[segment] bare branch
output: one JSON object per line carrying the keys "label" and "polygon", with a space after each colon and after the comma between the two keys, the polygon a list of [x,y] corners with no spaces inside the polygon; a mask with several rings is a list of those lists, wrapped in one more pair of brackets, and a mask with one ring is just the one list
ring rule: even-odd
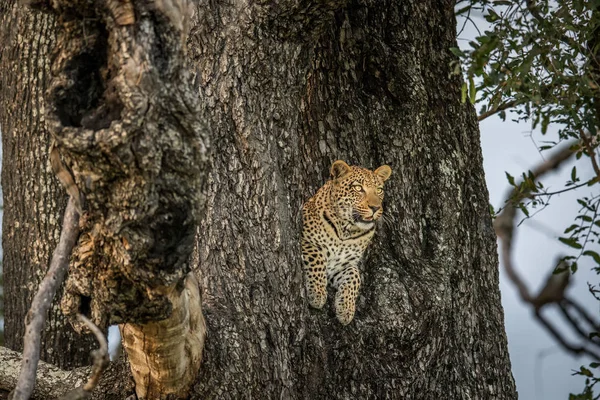
{"label": "bare branch", "polygon": [[[58,398],[71,389],[85,381],[90,372],[91,368],[89,367],[78,368],[71,371],[66,371],[43,361],[38,362],[36,385],[32,393],[32,398],[43,399],[54,399]],[[17,383],[21,367],[22,359],[22,354],[4,347],[0,347],[0,389],[9,391],[15,388]]]}
{"label": "bare branch", "polygon": [[102,373],[109,363],[108,346],[105,336],[100,329],[81,313],[77,315],[78,320],[84,324],[94,334],[100,345],[99,349],[93,351],[92,354],[93,362],[92,373],[86,384],[75,389],[65,394],[60,400],[85,400],[91,398],[92,392],[99,382]]}
{"label": "bare branch", "polygon": [[548,321],[545,318],[540,312],[540,310],[536,310],[535,313],[536,318],[559,343],[561,346],[570,352],[577,355],[585,354],[597,360],[600,360],[600,354],[597,353],[584,346],[574,346],[568,343],[562,336],[554,326]]}
{"label": "bare branch", "polygon": [[[554,274],[555,267],[544,286],[536,296],[532,296],[527,286],[518,274],[511,258],[512,254],[516,212],[519,203],[525,198],[532,196],[531,190],[525,185],[519,184],[515,188],[511,189],[507,197],[505,209],[497,216],[494,225],[496,233],[501,242],[501,250],[502,262],[508,277],[518,290],[522,300],[532,306],[537,319],[563,348],[575,354],[586,354],[600,361],[600,354],[584,345],[579,346],[571,345],[561,334],[540,312],[545,305],[558,304],[574,332],[583,340],[596,347],[600,347],[598,342],[590,339],[590,335],[585,332],[567,306],[572,308],[591,325],[592,329],[596,329],[600,324],[587,314],[582,307],[564,296],[565,291],[568,285],[570,274],[568,270]],[[549,159],[541,164],[531,172],[532,179],[537,179],[549,172],[557,169],[574,154],[573,150],[579,143],[569,143],[560,149]]]}
{"label": "bare branch", "polygon": [[[40,360],[38,364],[36,382],[31,399],[52,400],[59,399],[74,388],[84,385],[92,371],[92,366],[79,367],[69,371],[61,369],[53,365]],[[126,356],[110,363],[103,373],[98,385],[91,395],[91,400],[102,400],[107,398],[124,399],[134,392],[133,382]],[[23,354],[0,346],[0,393],[14,389],[17,383]]]}
{"label": "bare branch", "polygon": [[47,273],[41,283],[32,303],[26,318],[26,328],[24,340],[22,367],[17,385],[9,397],[13,400],[25,400],[30,397],[34,387],[37,367],[39,361],[41,334],[49,308],[58,288],[62,283],[69,265],[69,257],[79,234],[79,215],[76,209],[76,200],[70,197],[64,216],[62,229],[59,242],[55,250]]}

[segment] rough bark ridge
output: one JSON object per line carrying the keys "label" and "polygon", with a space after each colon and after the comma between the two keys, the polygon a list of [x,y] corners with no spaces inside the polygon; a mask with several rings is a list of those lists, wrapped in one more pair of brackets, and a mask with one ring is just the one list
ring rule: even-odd
{"label": "rough bark ridge", "polygon": [[[47,123],[63,159],[54,158],[52,164],[68,191],[83,203],[81,234],[74,250],[62,308],[66,315],[86,314],[99,327],[106,328],[108,324],[125,323],[139,335],[125,335],[126,349],[132,351],[162,347],[170,349],[166,358],[134,357],[130,359],[139,398],[162,398],[170,394],[184,398],[199,366],[205,332],[198,295],[183,283],[191,269],[189,259],[193,249],[198,211],[204,203],[202,195],[208,160],[206,130],[198,118],[198,99],[191,89],[184,61],[189,5],[186,0],[143,2],[109,0],[97,2],[83,1],[36,1],[31,5],[55,12],[60,27],[52,67],[52,78],[48,93]],[[79,331],[81,323],[73,318],[72,323]],[[162,324],[144,324],[169,318]],[[197,284],[193,276],[189,284]]]}
{"label": "rough bark ridge", "polygon": [[[50,168],[48,160],[49,135],[44,124],[46,103],[44,96],[49,79],[50,53],[55,43],[55,20],[53,16],[19,6],[16,1],[0,1],[0,110],[3,150],[2,183],[4,211],[3,230],[3,259],[5,290],[5,328],[6,346],[17,351],[23,350],[24,320],[34,294],[48,267],[50,258],[58,240],[62,216],[67,197]],[[89,363],[89,351],[95,347],[94,337],[77,335],[61,311],[59,306],[62,290],[50,310],[42,336],[42,359],[63,368],[71,368]]]}
{"label": "rough bark ridge", "polygon": [[[460,77],[451,75],[449,47],[456,46],[453,2],[364,1],[338,2],[307,2],[304,10],[293,1],[252,2],[241,0],[226,2],[200,1],[189,48],[197,69],[196,79],[205,117],[219,141],[215,143],[214,169],[209,178],[208,203],[197,242],[205,313],[210,333],[194,398],[291,398],[516,399],[510,368],[499,293],[495,239],[489,214],[476,117],[472,106],[460,102]],[[354,321],[346,328],[336,323],[330,299],[323,313],[309,309],[305,298],[299,247],[301,204],[323,184],[332,161],[339,159],[369,168],[389,163],[395,171],[386,186],[385,214],[389,222],[380,226],[362,269],[363,282]]]}
{"label": "rough bark ridge", "polygon": [[178,291],[182,291],[184,278],[190,270],[188,257],[192,250],[197,210],[202,203],[200,182],[207,158],[205,131],[195,112],[198,108],[196,96],[188,89],[181,42],[184,29],[180,18],[187,2],[134,3],[122,2],[90,3],[89,2],[52,2],[62,28],[56,44],[57,53],[52,67],[54,76],[49,91],[48,122],[66,165],[72,172],[85,201],[81,236],[74,254],[63,307],[67,312],[87,311],[97,325],[105,327],[107,323],[136,322],[163,319],[171,314],[171,306],[166,295],[172,285],[178,284]]}

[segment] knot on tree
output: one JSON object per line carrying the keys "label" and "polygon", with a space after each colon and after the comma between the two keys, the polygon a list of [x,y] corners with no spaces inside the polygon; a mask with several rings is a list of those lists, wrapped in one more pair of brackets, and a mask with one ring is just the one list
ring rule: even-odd
{"label": "knot on tree", "polygon": [[173,289],[182,290],[183,280],[190,270],[189,262],[199,210],[203,203],[202,193],[207,161],[208,144],[205,129],[198,116],[199,106],[196,95],[191,89],[184,61],[187,24],[190,14],[190,3],[185,0],[163,0],[152,2],[132,2],[128,0],[86,1],[56,1],[35,3],[56,12],[61,27],[52,66],[52,79],[48,92],[47,120],[66,170],[71,174],[83,201],[80,237],[73,253],[62,308],[65,313],[73,316],[78,312],[88,315],[99,326],[124,322],[143,322],[168,318],[172,305],[165,295]]}

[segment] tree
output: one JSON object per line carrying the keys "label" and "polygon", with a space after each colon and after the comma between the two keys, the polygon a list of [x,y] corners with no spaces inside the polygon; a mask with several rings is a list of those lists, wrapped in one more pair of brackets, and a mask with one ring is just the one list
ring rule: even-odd
{"label": "tree", "polygon": [[[456,45],[453,3],[410,4],[389,1],[373,3],[280,1],[248,4],[241,2],[226,3],[198,3],[188,44],[188,53],[200,104],[199,118],[207,123],[213,149],[204,195],[207,203],[199,221],[195,256],[208,332],[204,356],[191,398],[283,397],[288,398],[516,398],[508,359],[498,285],[497,260],[483,174],[476,118],[472,106],[461,102],[461,78],[452,74],[450,64],[455,58],[449,50]],[[386,190],[385,214],[388,221],[380,226],[362,269],[364,280],[354,321],[348,327],[339,326],[329,306],[323,311],[309,310],[305,297],[300,256],[300,206],[325,181],[331,162],[338,158],[367,168],[389,163],[395,172]],[[13,307],[11,318],[21,321],[26,310]],[[20,72],[4,70],[6,83]],[[15,166],[13,159],[5,158],[5,171]],[[12,56],[27,57],[27,51]]]}

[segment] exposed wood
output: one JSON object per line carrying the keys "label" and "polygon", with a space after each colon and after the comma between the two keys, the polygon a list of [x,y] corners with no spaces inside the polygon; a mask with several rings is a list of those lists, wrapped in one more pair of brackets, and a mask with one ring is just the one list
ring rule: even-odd
{"label": "exposed wood", "polygon": [[136,394],[139,399],[153,399],[164,398],[169,395],[186,398],[195,379],[200,365],[206,332],[206,327],[201,308],[201,300],[197,280],[191,272],[185,282],[185,289],[180,292],[173,290],[167,295],[173,306],[173,312],[169,318],[160,321],[147,323],[142,325],[129,323],[120,325],[120,329],[123,346],[127,353],[134,379],[139,383],[145,383],[136,385]]}

